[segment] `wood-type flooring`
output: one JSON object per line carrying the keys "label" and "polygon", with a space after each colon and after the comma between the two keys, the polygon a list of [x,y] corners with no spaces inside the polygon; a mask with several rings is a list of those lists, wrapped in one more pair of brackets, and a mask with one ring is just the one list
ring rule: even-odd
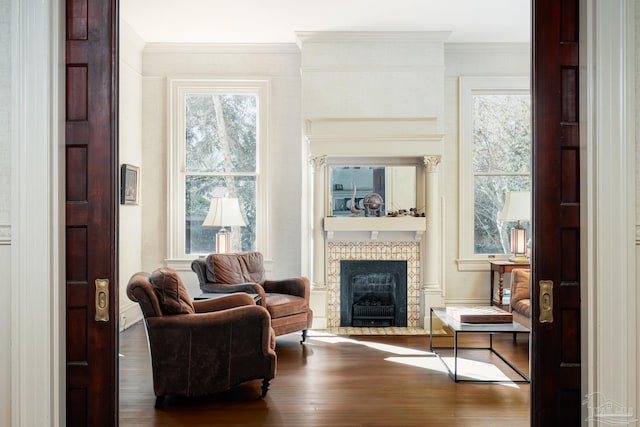
{"label": "wood-type flooring", "polygon": [[[299,344],[300,333],[278,337],[276,350],[278,357],[277,373],[265,398],[259,400],[261,380],[252,381],[220,394],[204,398],[168,397],[162,409],[155,409],[149,354],[143,323],[139,323],[120,333],[120,397],[119,414],[120,426],[227,426],[320,427],[377,426],[382,427],[427,426],[529,426],[530,384],[498,383],[455,383],[447,374],[442,361],[429,352],[429,336],[338,336],[310,330],[306,345]],[[476,379],[513,377],[508,368],[495,356],[484,350],[465,350],[460,353],[460,372]],[[528,374],[528,340],[522,334],[515,343],[510,334],[494,335],[494,346],[521,370]],[[488,345],[488,337],[471,335],[460,337],[460,345],[483,346]],[[451,345],[451,338],[438,337],[433,345]],[[451,351],[442,353],[445,361],[451,362]]]}

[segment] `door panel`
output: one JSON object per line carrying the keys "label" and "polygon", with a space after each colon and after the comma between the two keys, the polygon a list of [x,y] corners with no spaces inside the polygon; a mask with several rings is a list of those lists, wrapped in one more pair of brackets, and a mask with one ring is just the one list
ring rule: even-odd
{"label": "door panel", "polygon": [[[118,305],[116,264],[117,256],[117,172],[118,168],[116,134],[116,63],[115,1],[97,0],[67,0],[66,17],[66,114],[65,119],[66,185],[66,344],[67,426],[108,426],[117,424],[117,333]],[[109,279],[109,322],[95,321],[95,279]]]}
{"label": "door panel", "polygon": [[[533,0],[533,80],[532,84],[534,132],[533,155],[533,212],[532,309],[532,344],[531,359],[532,379],[531,412],[532,426],[569,426],[580,425],[581,396],[580,381],[580,230],[579,155],[579,73],[578,62],[579,42],[578,0]],[[541,305],[539,284],[541,280],[553,281],[553,323],[543,323],[539,321]]]}

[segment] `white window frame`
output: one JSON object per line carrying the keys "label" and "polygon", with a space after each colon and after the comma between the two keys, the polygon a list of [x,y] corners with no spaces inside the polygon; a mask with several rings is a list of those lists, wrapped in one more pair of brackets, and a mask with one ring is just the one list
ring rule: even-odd
{"label": "white window frame", "polygon": [[185,230],[185,181],[186,177],[185,150],[185,100],[187,95],[198,93],[239,93],[254,94],[258,96],[256,190],[256,250],[262,252],[266,259],[270,259],[268,216],[268,181],[267,166],[269,133],[270,79],[263,79],[175,78],[168,78],[168,143],[167,164],[168,171],[167,182],[167,252],[166,266],[181,270],[189,270],[191,261],[199,256],[195,254],[186,254],[184,238]]}
{"label": "white window frame", "polygon": [[476,271],[488,269],[487,259],[507,259],[510,254],[475,254],[474,247],[474,209],[475,205],[473,159],[473,95],[482,94],[531,94],[530,76],[474,76],[474,77],[459,77],[459,102],[460,108],[459,131],[459,178],[460,182],[459,207],[459,249],[458,270],[463,271]]}

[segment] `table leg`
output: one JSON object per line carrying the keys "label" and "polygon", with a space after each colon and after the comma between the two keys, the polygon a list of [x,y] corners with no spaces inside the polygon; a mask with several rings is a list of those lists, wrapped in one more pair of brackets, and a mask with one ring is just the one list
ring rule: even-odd
{"label": "table leg", "polygon": [[433,321],[433,308],[430,309],[429,329],[429,346],[430,352],[433,352],[433,343],[432,345],[433,339],[433,329],[432,325]]}
{"label": "table leg", "polygon": [[489,304],[490,306],[493,305],[493,298],[494,288],[495,272],[492,268],[491,270],[490,275],[490,295]]}
{"label": "table leg", "polygon": [[458,335],[457,331],[454,331],[454,382],[458,382],[457,375],[457,361],[458,341]]}
{"label": "table leg", "polygon": [[503,292],[504,278],[504,274],[501,270],[501,272],[499,272],[499,279],[498,300],[500,305],[504,304],[503,303]]}

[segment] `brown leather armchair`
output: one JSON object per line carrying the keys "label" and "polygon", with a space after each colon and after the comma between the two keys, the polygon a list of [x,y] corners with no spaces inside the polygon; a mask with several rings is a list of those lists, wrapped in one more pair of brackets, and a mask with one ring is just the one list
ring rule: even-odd
{"label": "brown leather armchair", "polygon": [[267,309],[271,316],[272,326],[277,336],[299,331],[302,331],[302,344],[306,339],[307,329],[312,327],[313,313],[309,306],[310,292],[310,284],[308,278],[302,277],[280,280],[266,280],[263,259],[263,255],[259,252],[246,252],[247,253],[211,254],[203,259],[197,259],[192,262],[191,267],[198,277],[201,290],[205,293],[245,292],[259,295],[259,304]]}
{"label": "brown leather armchair", "polygon": [[263,379],[262,398],[267,394],[270,381],[275,376],[277,359],[275,351],[275,337],[267,310],[255,304],[254,300],[247,294],[239,293],[202,301],[192,301],[177,273],[169,268],[161,268],[151,274],[140,272],[132,276],[128,283],[127,294],[130,299],[140,304],[144,317],[151,357],[154,392],[156,396],[156,407],[161,407],[166,395],[197,396],[208,395],[229,389],[248,380]]}

